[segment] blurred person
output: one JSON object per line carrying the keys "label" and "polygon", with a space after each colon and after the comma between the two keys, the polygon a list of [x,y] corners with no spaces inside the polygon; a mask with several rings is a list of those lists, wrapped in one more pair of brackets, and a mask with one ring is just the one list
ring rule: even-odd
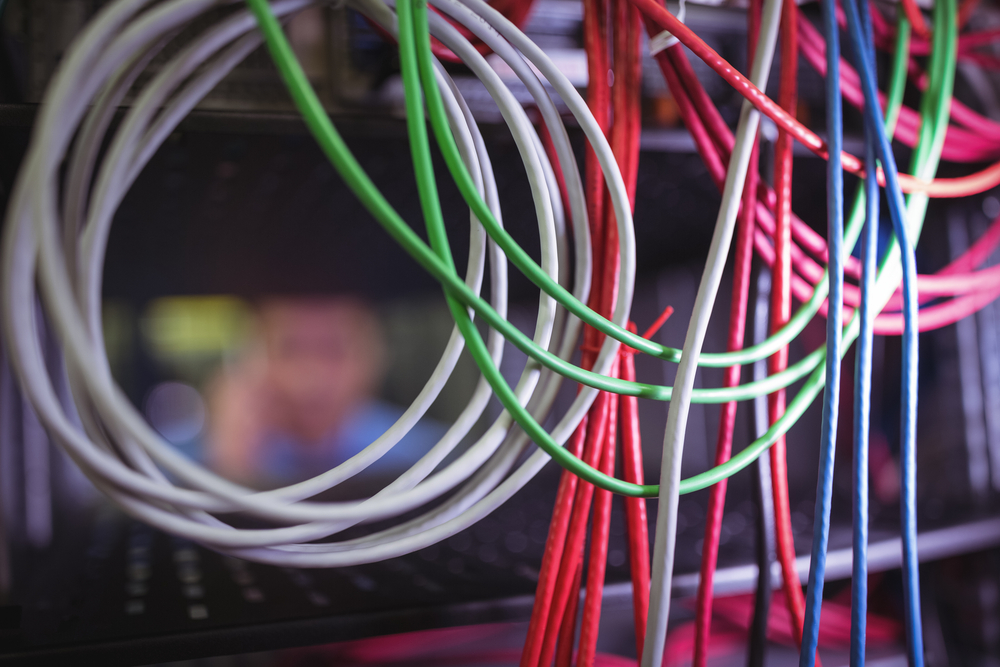
{"label": "blurred person", "polygon": [[[330,297],[276,297],[263,300],[258,309],[258,333],[241,361],[223,370],[208,387],[209,425],[207,444],[208,464],[233,481],[267,487],[285,485],[313,477],[351,458],[384,433],[402,413],[401,409],[376,399],[386,368],[385,340],[377,316],[367,304],[353,296]],[[362,480],[398,475],[420,458],[445,431],[440,425],[424,419],[387,454],[357,476]]]}

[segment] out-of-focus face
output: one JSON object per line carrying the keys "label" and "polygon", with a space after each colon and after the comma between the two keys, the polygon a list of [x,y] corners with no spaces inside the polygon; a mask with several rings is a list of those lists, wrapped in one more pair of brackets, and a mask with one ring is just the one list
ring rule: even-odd
{"label": "out-of-focus face", "polygon": [[380,381],[383,368],[383,345],[377,319],[365,305],[350,298],[304,299],[275,299],[265,302],[261,309],[261,330],[266,349],[267,375],[277,425],[308,443],[321,439],[362,404],[371,398]]}

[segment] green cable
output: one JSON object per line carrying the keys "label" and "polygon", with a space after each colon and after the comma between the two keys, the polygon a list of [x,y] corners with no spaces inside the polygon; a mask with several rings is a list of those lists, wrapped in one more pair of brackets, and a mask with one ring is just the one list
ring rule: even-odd
{"label": "green cable", "polygon": [[[488,233],[515,265],[535,284],[585,323],[623,343],[646,354],[671,362],[678,362],[682,351],[650,341],[615,324],[589,308],[545,273],[496,220],[478,193],[454,143],[448,132],[449,139],[440,143],[446,160],[463,196]],[[819,309],[825,294],[821,289],[783,329],[763,343],[734,352],[720,353],[702,353],[698,364],[708,367],[727,367],[732,365],[751,363],[769,356],[796,337]],[[288,62],[278,66],[290,87],[301,89],[293,97],[310,126],[323,132],[334,129],[329,120],[324,123],[310,116],[321,109],[304,109],[312,106],[308,98],[312,97],[301,85],[309,86],[307,78],[296,76]],[[425,247],[421,253],[411,244],[419,238],[403,239],[398,236],[401,230],[389,231],[414,258],[440,282],[449,283],[449,279],[440,275],[447,267],[435,264],[440,258]],[[369,197],[358,193],[367,209],[387,228],[405,224],[394,211],[385,210],[389,205],[381,196]],[[670,392],[649,394],[648,389],[628,392],[624,380],[607,387],[602,380],[592,377],[588,380],[566,375],[572,379],[603,390],[663,400]],[[345,169],[354,172],[355,179],[344,178],[352,188],[364,181],[375,189],[349,152],[334,163],[338,170]],[[490,321],[482,309],[490,307],[470,291],[452,283],[444,288],[472,307]],[[278,41],[284,38],[275,19],[277,31],[265,30],[265,37],[277,63],[287,56],[295,57],[290,49],[276,48]],[[533,354],[523,348],[534,345],[528,340],[513,341],[521,349],[551,368],[552,358],[548,362],[537,358],[545,353],[536,347]],[[738,395],[738,400],[747,400],[772,390],[761,385],[759,389],[751,389]],[[335,140],[322,145],[325,151],[348,152],[338,135]],[[789,385],[802,377],[809,369],[798,375],[785,376]],[[257,0],[248,0],[261,21]],[[552,369],[565,374],[566,369]],[[429,98],[433,94],[424,89]]]}
{"label": "green cable", "polygon": [[[440,93],[432,75],[433,62],[422,59],[419,65],[430,117],[438,143],[450,172],[463,197],[494,241],[500,246],[511,261],[535,284],[584,322],[622,342],[651,355],[672,362],[679,362],[681,351],[675,348],[663,347],[627,332],[627,338],[619,335],[623,330],[590,309],[546,274],[497,221],[475,187],[449,129],[443,105],[438,102],[432,106],[432,100],[439,100]],[[818,312],[828,293],[828,272],[824,271],[823,277],[810,297],[783,328],[761,343],[732,352],[720,353],[703,353],[699,358],[699,365],[707,367],[721,367],[751,363],[768,357],[798,336],[808,323]],[[864,223],[862,191],[844,239],[852,251]],[[643,397],[662,399],[662,394],[637,394]],[[797,375],[798,380],[814,367],[810,367]],[[421,54],[430,50],[429,42],[425,49],[418,44]],[[901,100],[903,87],[899,86],[897,97]],[[694,402],[710,402],[696,398]],[[895,117],[889,127],[895,127]]]}
{"label": "green cable", "polygon": [[[418,261],[442,282],[451,295],[474,305],[481,300],[456,277],[454,267],[420,240],[391,207],[360,167],[327,116],[300,66],[266,0],[247,0],[260,25],[272,55],[291,92],[295,102],[322,149],[363,204],[402,246],[413,254]],[[515,400],[508,408],[513,408],[512,416],[523,418],[525,431],[550,453],[560,464],[572,469],[585,479],[612,491],[626,495],[652,497],[657,493],[657,486],[638,486],[617,480],[591,468],[552,441],[550,437]],[[485,346],[464,310],[453,299],[449,299],[456,321],[473,354],[479,356],[484,352]],[[498,396],[508,404],[513,394],[490,360],[483,375],[498,391]],[[506,330],[512,330],[509,339],[520,333],[485,304],[484,318],[506,335]],[[442,254],[447,257],[446,240],[435,231],[430,237]],[[430,232],[438,223],[432,207],[424,203]],[[409,15],[404,9],[399,15],[401,24]],[[422,144],[411,140],[411,144],[419,151]],[[413,96],[407,95],[408,104],[413,104]],[[407,40],[401,38],[401,45]]]}
{"label": "green cable", "polygon": [[[948,125],[954,81],[957,47],[957,29],[954,21],[953,0],[945,0],[951,7],[935,13],[934,34],[945,35],[945,40],[934,40],[927,88],[921,102],[921,132],[913,157],[911,171],[922,179],[934,178]],[[721,465],[682,481],[680,490],[682,494],[706,488],[737,473],[751,463],[766,450],[802,415],[824,385],[823,368],[818,368],[808,379],[800,392],[790,403],[784,416],[774,423],[762,437]],[[898,120],[905,85],[909,55],[910,24],[901,13],[897,25],[897,38],[886,113],[886,130],[891,136]],[[914,193],[908,198],[908,216],[915,228],[915,239],[919,234],[926,211],[927,196]],[[898,254],[898,246],[894,235],[880,263],[879,272],[880,277],[890,261],[895,260]],[[856,311],[848,326],[848,338],[844,350],[855,340],[859,332],[859,320]]]}
{"label": "green cable", "polygon": [[[434,176],[429,144],[424,123],[424,112],[420,86],[422,78],[426,89],[428,73],[431,85],[436,91],[433,69],[417,68],[430,52],[429,31],[427,27],[427,6],[425,0],[403,0],[397,3],[400,56],[412,155],[426,228],[432,247],[444,261],[452,263],[444,222]],[[587,465],[553,440],[522,405],[493,362],[486,345],[464,306],[451,296],[446,295],[448,305],[472,356],[504,407],[534,442],[561,465],[585,480],[608,490],[629,495],[655,495],[657,487],[633,485],[602,473]],[[427,98],[429,113],[444,115],[443,102]]]}
{"label": "green cable", "polygon": [[[493,231],[486,225],[490,217],[489,212],[475,188],[461,158],[447,123],[433,71],[429,40],[425,36],[425,43],[420,45],[418,61],[430,118],[441,151],[457,185],[476,216],[481,219],[492,237],[509,254],[515,250],[525,257],[523,251],[508,238],[501,237],[499,225]],[[725,468],[717,468],[682,482],[681,493],[690,492],[710,485],[736,472],[750,462],[796,422],[822,389],[825,382],[825,374],[820,366],[825,359],[825,348],[821,348],[801,361],[796,370],[813,370],[812,374],[783,417],[774,424],[749,450],[744,457],[738,457]],[[889,98],[898,106],[889,109],[886,128],[891,132],[894,128],[905,82],[905,68],[895,67]],[[844,232],[853,247],[857,240],[864,222],[864,203],[863,190],[859,187],[849,232]],[[816,313],[809,313],[810,306],[817,310],[828,289],[828,273],[824,271],[824,278],[810,299],[798,314],[807,321]],[[905,66],[908,56],[909,31],[907,25],[899,31],[896,54]],[[857,313],[845,329],[844,353],[857,336]],[[925,134],[922,138],[922,161],[933,147]],[[895,258],[887,252],[882,261],[882,269]],[[580,468],[578,459],[574,458],[571,470],[575,472]],[[935,95],[930,88],[924,96],[930,101]],[[931,117],[923,126],[929,129],[935,120]],[[422,124],[417,131],[426,132]],[[523,268],[539,268],[532,261],[532,266]],[[593,469],[586,466],[588,476]]]}
{"label": "green cable", "polygon": [[[454,269],[420,239],[384,198],[361,168],[335,129],[298,63],[267,3],[263,0],[247,0],[262,27],[268,46],[296,104],[317,141],[348,186],[352,189],[365,207],[386,230],[414,259],[443,285],[448,293],[472,308],[519,349],[552,370],[574,381],[604,391],[656,400],[670,400],[672,387],[629,382],[584,370],[535,345],[533,341],[497,313],[491,306],[460,279]],[[747,400],[788,386],[806,376],[822,357],[815,353],[780,373],[765,379],[730,388],[708,388],[695,390],[693,401],[701,403],[719,403],[737,400]]]}
{"label": "green cable", "polygon": [[[247,0],[260,23],[273,57],[289,87],[293,98],[321,147],[366,208],[407,251],[444,286],[448,294],[480,312],[486,321],[522,350],[557,372],[568,370],[567,376],[599,389],[646,397],[669,397],[669,388],[646,385],[612,388],[604,376],[586,372],[537,347],[461,281],[452,266],[420,240],[384,199],[357,163],[333,126],[305,76],[265,0]],[[686,493],[709,485],[740,470],[770,445],[797,420],[822,388],[822,375],[814,372],[789,406],[785,416],[774,424],[763,437],[724,465],[682,482],[681,492]],[[606,476],[584,464],[554,443],[548,435],[522,410],[527,433],[554,456],[562,466],[579,469],[578,474],[601,487],[626,495],[650,497],[656,494],[658,487],[632,485]],[[484,352],[482,340],[465,311],[459,305],[456,320],[472,349]],[[788,376],[799,378],[808,372],[809,366],[821,363],[826,354],[821,348],[798,364],[794,375]],[[899,31],[897,62],[901,53],[908,56],[908,26]],[[514,395],[498,373],[483,373],[490,383],[506,389],[508,400]],[[893,88],[901,91],[905,81],[905,58],[903,68],[894,67]],[[769,385],[757,384],[764,394],[774,390]],[[719,401],[742,400],[737,396],[727,395]],[[894,120],[899,111],[890,108],[889,119]],[[814,294],[808,303],[823,301]],[[890,100],[901,99],[901,94],[890,94]],[[702,403],[712,390],[703,390]],[[856,332],[844,334],[852,342]],[[856,317],[849,326],[856,330]],[[421,120],[419,131],[426,132]],[[439,237],[433,243],[448,241]],[[520,407],[514,398],[515,412]],[[888,252],[882,265],[890,258]]]}

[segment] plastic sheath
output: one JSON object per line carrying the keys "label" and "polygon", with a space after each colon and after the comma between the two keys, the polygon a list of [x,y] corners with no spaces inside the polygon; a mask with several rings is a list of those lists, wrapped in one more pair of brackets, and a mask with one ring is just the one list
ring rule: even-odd
{"label": "plastic sheath", "polygon": [[[610,128],[612,149],[617,159],[629,197],[630,207],[634,209],[635,184],[637,179],[640,126],[641,61],[639,56],[638,13],[627,1],[620,0],[611,6],[613,16],[614,83],[611,93],[613,123]],[[577,665],[592,665],[595,656],[600,619],[610,526],[612,493],[599,489],[595,493],[587,577],[587,585],[578,651]],[[615,296],[618,259],[618,239],[610,205],[606,203],[604,227],[605,275],[601,285],[606,291],[606,309],[610,312]],[[619,402],[615,396],[609,396],[608,416],[601,468],[608,475],[614,475]],[[623,346],[611,373],[619,378]]]}
{"label": "plastic sheath", "polygon": [[[614,231],[614,225],[607,220],[603,175],[592,148],[588,147],[585,159],[585,180],[591,235],[595,256],[598,260],[594,270],[597,289],[591,292],[590,307],[602,313],[611,312],[617,283],[612,276],[617,265],[617,235],[608,238]],[[601,0],[588,0],[584,5],[584,37],[588,58],[588,106],[602,132],[608,134],[608,122],[609,94],[607,77],[599,74],[607,71],[607,28],[605,20],[607,5]],[[560,625],[553,620],[559,620],[572,638],[576,624],[575,601],[571,605],[574,609],[571,618],[556,614],[563,593],[556,584],[549,588],[538,590],[528,642],[522,655],[522,665],[548,664],[545,657],[553,634]],[[575,493],[559,500],[570,505],[571,525],[578,525],[581,520],[586,521],[590,499],[586,497],[586,507],[579,505],[585,494]],[[603,337],[594,329],[586,326],[584,334],[583,364],[588,363]],[[555,568],[562,573],[561,562],[553,560],[543,565],[547,568]],[[564,538],[569,546],[569,558],[573,558],[573,541],[568,533]],[[579,595],[579,575],[573,590]],[[534,611],[538,612],[536,624]],[[610,399],[598,397],[598,401]],[[564,546],[563,555],[568,555]]]}
{"label": "plastic sheath", "polygon": [[[759,148],[755,145],[748,170],[746,185],[743,194],[743,202],[737,225],[733,284],[727,340],[727,351],[733,351],[743,348],[744,340],[753,246],[754,214],[756,210],[759,174],[758,165]],[[704,667],[707,659],[711,628],[714,575],[717,563],[727,485],[726,479],[712,487],[709,498],[696,607],[693,667]],[[715,458],[715,464],[720,465],[729,459],[731,455],[737,408],[737,402],[729,402],[721,406]],[[724,370],[723,386],[739,385],[741,366],[731,366]],[[752,8],[748,13],[748,35],[755,35],[758,31],[753,27],[755,13]],[[755,40],[751,40],[750,57],[752,61]]]}
{"label": "plastic sheath", "polygon": [[[595,493],[590,542],[586,589],[577,660],[578,665],[590,665],[594,662],[599,629],[610,532],[612,493],[598,488]],[[609,396],[608,407],[608,418],[601,464],[601,469],[610,475],[614,473],[617,435],[618,403],[614,396]]]}
{"label": "plastic sheath", "polygon": [[[594,490],[594,485],[582,481],[577,486],[566,544],[559,567],[553,599],[537,665],[550,665],[553,659],[560,625],[570,598],[575,593],[579,596],[579,588],[573,589],[574,572],[582,560],[587,527]],[[584,457],[588,464],[596,467],[600,464],[608,415],[610,394],[602,392],[595,401],[595,405],[592,409],[584,452]]]}
{"label": "plastic sheath", "polygon": [[[827,211],[830,287],[829,299],[830,307],[827,319],[827,361],[820,440],[820,456],[809,579],[806,600],[806,612],[799,663],[801,667],[811,667],[815,664],[819,630],[832,498],[834,462],[839,409],[843,308],[843,176],[840,160],[843,126],[840,81],[840,49],[835,0],[825,0],[822,4],[823,31],[827,45],[826,108],[830,155],[827,166]],[[882,120],[876,116],[876,123]]]}
{"label": "plastic sheath", "polygon": [[[584,21],[583,30],[584,48],[587,54],[588,73],[587,96],[588,105],[596,123],[607,136],[609,129],[609,111],[610,95],[608,77],[610,66],[608,59],[607,8],[606,0],[584,0]],[[605,202],[603,176],[592,148],[588,147],[585,157],[585,183],[588,207],[588,215],[592,230],[592,238],[603,238],[604,210]],[[594,269],[600,271],[600,264]]]}
{"label": "plastic sheath", "polygon": [[[747,661],[748,667],[764,667],[766,654],[770,607],[772,598],[771,570],[776,558],[775,519],[772,491],[770,460],[769,456],[760,456],[755,460],[754,497],[758,517],[755,548],[758,568],[758,576],[754,599],[753,618],[751,622]],[[754,309],[754,342],[765,340],[768,330],[768,306],[771,283],[769,270],[761,268],[757,277],[757,292]],[[753,401],[752,438],[759,438],[768,428],[768,411],[766,398],[762,396]],[[754,377],[766,376],[766,363],[758,360],[753,367]]]}
{"label": "plastic sheath", "polygon": [[[656,25],[671,32],[686,46],[765,115],[772,119],[779,127],[792,133],[796,140],[820,157],[827,158],[829,154],[827,143],[796,120],[765,95],[745,77],[687,27],[654,0],[632,0],[644,15]],[[930,197],[959,197],[982,192],[1000,183],[1000,162],[966,177],[926,180],[904,174],[896,174],[895,179],[901,186],[903,192],[924,194]],[[854,155],[841,153],[842,168],[861,177],[864,173],[863,162]],[[880,185],[884,185],[886,176],[881,168],[878,173]]]}
{"label": "plastic sheath", "polygon": [[[772,331],[778,331],[786,325],[791,317],[791,214],[792,142],[788,132],[779,131],[775,152],[775,191],[776,195],[774,247],[775,257],[770,314]],[[775,512],[778,553],[782,568],[786,604],[789,610],[792,636],[800,642],[804,617],[804,601],[795,568],[795,549],[789,508],[785,436],[777,440],[770,453]],[[791,112],[795,109],[797,67],[786,67],[786,63],[797,62],[795,50],[798,35],[795,27],[788,28],[790,12],[795,9],[785,0],[782,19],[783,30],[781,84],[779,88],[779,101],[783,108]],[[767,397],[771,424],[776,421],[785,413],[785,391],[781,390]],[[768,360],[768,367],[771,374],[783,371],[789,362],[787,345]]]}
{"label": "plastic sheath", "polygon": [[[637,649],[637,655],[641,655],[644,641],[648,607],[650,576],[650,562],[648,528],[645,498],[624,498],[625,506],[633,598],[633,610]],[[644,479],[642,449],[638,415],[638,401],[635,397],[619,396],[623,469],[623,475],[627,481],[641,485]],[[635,380],[634,352],[628,349],[622,351],[621,370],[623,379]]]}
{"label": "plastic sheath", "polygon": [[[552,604],[555,588],[558,581],[558,568],[564,554],[570,519],[572,512],[572,503],[580,478],[567,469],[561,473],[559,486],[547,537],[525,645],[521,654],[521,667],[533,666],[537,664],[541,649],[542,640]],[[582,456],[584,441],[587,433],[588,415],[584,417],[569,441],[567,448],[578,458]]]}
{"label": "plastic sheath", "polygon": [[571,596],[558,629],[558,639],[555,660],[556,667],[571,667],[574,655],[574,647],[580,598],[580,592],[583,570],[583,564],[581,560],[573,577],[573,583],[571,588],[576,594]]}
{"label": "plastic sheath", "polygon": [[915,0],[901,0],[901,5],[916,34],[923,39],[929,39],[931,35],[930,30]]}
{"label": "plastic sheath", "polygon": [[[863,269],[861,289],[860,326],[855,358],[853,482],[852,527],[852,567],[850,661],[851,667],[865,667],[868,583],[867,549],[868,541],[868,450],[869,440],[874,312],[872,301],[877,265],[879,215],[881,203],[880,190],[876,179],[869,176],[865,180],[866,196],[866,222],[862,239],[861,258]],[[875,173],[876,155],[875,145],[876,131],[871,125],[871,119],[865,119],[866,162],[869,175]],[[859,7],[867,41],[873,44],[871,17],[867,0],[861,0]],[[870,58],[875,59],[873,46],[869,50]]]}
{"label": "plastic sheath", "polygon": [[[606,27],[600,17],[602,8],[607,8],[601,0],[588,0],[584,4],[584,43],[588,56],[588,106],[602,132],[608,134],[608,98],[607,77],[596,74],[607,71],[606,46]],[[607,312],[601,308],[606,296],[603,288],[605,273],[605,227],[603,175],[592,148],[588,146],[585,159],[585,183],[591,238],[597,263],[594,267],[597,289],[591,291],[589,307],[600,312]],[[552,599],[555,595],[558,576],[554,576],[552,585],[538,588],[527,642],[522,654],[521,667],[535,666],[541,660],[545,640],[560,624],[550,627],[552,616]],[[585,327],[582,365],[587,369],[593,358],[592,349],[599,347],[599,333],[590,327]],[[563,510],[567,522],[576,512],[577,493],[557,499],[566,506]],[[542,563],[548,581],[550,567],[560,572],[560,559]],[[550,540],[559,536],[552,533],[550,528]],[[575,613],[572,627],[575,632]],[[566,553],[562,546],[559,553]],[[563,476],[573,473],[566,471]]]}

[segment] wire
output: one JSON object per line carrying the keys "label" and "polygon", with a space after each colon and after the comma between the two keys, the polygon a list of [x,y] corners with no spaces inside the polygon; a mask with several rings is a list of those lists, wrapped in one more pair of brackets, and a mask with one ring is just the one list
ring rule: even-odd
{"label": "wire", "polygon": [[[682,493],[706,488],[723,477],[731,475],[749,464],[787,430],[819,392],[823,385],[823,374],[814,370],[796,397],[789,404],[785,415],[770,427],[764,437],[760,438],[724,464],[685,480],[680,487]],[[940,147],[943,140],[943,127],[939,120],[946,117],[948,97],[943,95],[938,101],[924,105],[923,111],[926,121],[913,160],[916,172],[922,176],[933,175],[940,153]],[[890,84],[890,101],[886,113],[887,130],[896,120],[895,105],[901,102],[906,69],[908,40],[899,39]],[[880,270],[876,285],[878,296],[877,303],[886,303],[889,286],[899,283],[898,245],[892,240],[880,263]],[[910,197],[909,217],[918,230],[926,209],[927,197]],[[848,229],[852,239],[856,239],[864,222],[862,199],[855,204]],[[856,314],[851,320],[845,333],[845,348],[856,335],[858,323]],[[802,315],[805,308],[801,308],[793,320]],[[947,76],[949,72],[945,71],[940,75]],[[675,91],[675,98],[681,99]]]}
{"label": "wire", "polygon": [[[759,114],[748,102],[742,106],[735,147],[729,169],[707,263],[699,287],[675,380],[676,393],[670,403],[664,440],[660,480],[661,489],[655,534],[650,606],[642,662],[643,667],[658,667],[662,661],[670,602],[682,453],[687,419],[697,366],[694,362],[700,353],[732,238],[759,121]],[[764,4],[760,44],[752,68],[752,79],[765,87],[774,51],[781,11],[779,0],[767,0]]]}
{"label": "wire", "polygon": [[[722,208],[683,352],[655,344],[626,329],[636,267],[631,218],[638,158],[638,106],[624,104],[622,92],[638,92],[638,60],[630,61],[615,92],[613,140],[553,64],[503,15],[478,0],[435,0],[436,14],[421,0],[401,0],[396,11],[374,0],[356,0],[351,4],[399,40],[406,97],[408,132],[429,245],[423,242],[374,187],[341,140],[295,60],[277,20],[308,5],[304,0],[249,0],[252,15],[241,8],[207,27],[142,86],[121,125],[105,140],[115,108],[170,36],[215,7],[211,0],[122,1],[107,8],[72,51],[49,93],[14,198],[4,240],[4,325],[20,379],[49,429],[94,481],[133,516],[238,556],[292,566],[328,566],[368,562],[412,551],[463,529],[504,502],[554,456],[565,468],[559,504],[573,503],[573,512],[557,513],[529,658],[566,665],[571,657],[592,484],[636,497],[657,494],[660,488],[642,483],[635,396],[671,399],[661,475],[663,486],[646,638],[636,632],[644,664],[660,664],[666,631],[678,495],[735,473],[786,432],[825,385],[824,450],[806,640],[802,660],[811,665],[818,635],[840,356],[858,333],[870,354],[871,315],[885,305],[901,306],[907,362],[904,377],[903,515],[910,652],[920,656],[919,595],[916,578],[914,449],[917,328],[955,316],[995,296],[992,271],[928,278],[924,296],[959,294],[957,299],[927,308],[921,320],[912,245],[926,209],[926,194],[909,198],[912,231],[904,226],[899,176],[879,120],[872,54],[865,52],[853,3],[847,11],[870,134],[877,134],[899,247],[891,245],[875,278],[872,216],[869,212],[860,303],[864,310],[843,327],[844,244],[856,242],[862,223],[842,227],[838,57],[833,3],[826,6],[830,136],[830,230],[826,247],[790,214],[790,152],[783,149],[772,236],[783,301],[780,318],[788,321],[792,263],[817,284],[804,307],[769,339],[741,351],[754,218],[766,229],[771,192],[750,182],[742,193],[759,115],[746,101],[736,138],[731,136],[678,48],[657,58],[679,95],[701,151],[718,179],[726,169]],[[114,384],[101,346],[100,301],[103,254],[115,209],[146,162],[189,109],[260,43],[257,22],[306,121],[330,160],[379,222],[440,282],[457,327],[419,398],[385,435],[348,463],[299,485],[261,494],[227,482],[179,457],[149,429]],[[438,43],[469,66],[496,100],[524,162],[538,219],[541,260],[536,263],[503,229],[495,180],[481,135],[458,89],[433,54]],[[460,419],[418,463],[374,497],[355,503],[300,502],[362,471],[390,449],[435,400],[465,345],[483,374]],[[914,175],[906,187],[931,194],[967,192],[997,176],[989,170],[959,179],[930,181],[946,145],[957,32],[938,2],[929,73],[915,139]],[[471,213],[469,262],[463,278],[451,258],[424,121],[425,106],[437,143]],[[681,483],[680,464],[687,413],[691,401],[726,402],[715,468]],[[785,412],[741,454],[729,460],[735,400],[771,392],[804,377],[807,382]],[[823,305],[829,289],[827,346],[768,378],[739,386],[739,366],[784,347]],[[594,658],[611,497],[604,489],[597,494],[580,648],[584,664]],[[745,207],[737,240],[739,264],[728,353],[702,356],[701,349],[741,201]],[[37,289],[63,345],[83,430],[74,425],[54,395],[32,315]],[[506,319],[505,262],[509,259],[541,288],[534,335],[523,334]],[[615,365],[632,354],[620,342],[679,364],[677,389],[635,383],[634,366],[618,379]],[[508,62],[536,100],[552,155],[518,103],[480,55],[486,46]],[[553,86],[584,129],[591,154],[582,180],[557,108],[534,68]],[[451,493],[441,504],[397,525],[350,540],[316,542],[365,521],[395,517]],[[649,582],[641,500],[630,501],[630,548],[640,589]],[[506,410],[454,463],[442,464],[478,420],[493,393]],[[753,79],[763,89],[777,29],[777,0],[769,1]],[[703,582],[712,580],[724,494],[724,483],[713,491]],[[786,1],[782,106],[789,113],[788,85],[794,85],[794,5]],[[549,416],[563,375],[586,384],[550,433],[541,427]],[[505,337],[531,357],[513,388],[498,370]],[[625,482],[614,479],[615,411],[620,407],[628,425]],[[698,365],[728,367],[723,389],[693,390]],[[215,515],[243,511],[279,527],[236,531]],[[908,57],[903,48],[893,72],[889,115],[898,114]],[[569,362],[583,320],[589,327],[584,340],[600,348],[577,367]],[[870,145],[866,155],[870,208],[877,206],[877,176]],[[947,150],[977,156],[968,132],[958,132]],[[699,610],[701,646],[708,635],[710,596]],[[634,26],[635,9],[621,3],[616,27]],[[479,296],[489,259],[491,298]],[[639,46],[634,28],[616,46]],[[801,249],[828,259],[827,273]],[[474,315],[491,327],[485,338],[473,322]],[[895,296],[902,256],[903,299]],[[782,130],[801,136],[795,121]],[[60,194],[64,162],[67,197]],[[525,457],[530,438],[540,446]]]}
{"label": "wire", "polygon": [[[915,0],[901,0],[901,5],[908,21],[917,35],[923,39],[931,39],[931,32]],[[866,7],[860,9],[864,11]]]}
{"label": "wire", "polygon": [[[551,665],[561,623],[574,592],[579,596],[579,586],[573,587],[574,572],[582,565],[584,544],[586,540],[590,509],[594,493],[594,486],[584,482],[577,486],[563,557],[558,563],[558,573],[551,606],[537,665]],[[608,424],[611,394],[605,392],[600,394],[595,402],[592,421],[588,426],[587,440],[584,449],[584,455],[590,464],[596,466],[602,458]]]}
{"label": "wire", "polygon": [[[919,572],[916,549],[915,443],[918,359],[917,354],[917,317],[916,270],[912,247],[906,225],[902,195],[895,178],[895,165],[888,141],[877,121],[877,96],[872,63],[867,49],[856,5],[849,1],[846,8],[851,40],[857,61],[864,65],[860,71],[867,102],[866,112],[876,130],[878,154],[885,170],[888,187],[890,215],[896,235],[902,249],[905,327],[903,341],[903,381],[901,441],[901,499],[902,513],[904,594],[910,663],[918,667],[923,665],[922,631],[919,609]],[[954,59],[955,11],[954,2],[943,2],[935,7],[935,34],[947,36],[948,47],[933,49],[931,69],[936,70],[943,68],[948,59]],[[950,82],[947,75],[939,93],[940,97],[951,98]]]}
{"label": "wire", "polygon": [[[637,655],[642,655],[646,629],[650,586],[650,562],[648,528],[645,499],[637,498],[625,498],[625,505],[633,599],[634,624],[636,636]],[[643,484],[643,457],[638,415],[638,402],[635,397],[619,396],[619,411],[621,416],[623,473],[626,480],[638,484]],[[623,349],[621,367],[623,379],[635,380],[635,360],[631,349]],[[669,317],[672,309],[663,312]]]}
{"label": "wire", "polygon": [[[541,645],[552,604],[555,588],[558,581],[558,564],[562,561],[573,505],[572,501],[580,478],[565,469],[561,476],[540,569],[539,578],[525,643],[521,656],[521,666],[536,665],[542,650]],[[587,419],[586,415],[572,436],[568,446],[577,457],[581,455],[586,432]]]}
{"label": "wire", "polygon": [[[754,608],[748,645],[748,667],[763,667],[765,663],[770,609],[772,594],[771,572],[776,556],[775,529],[776,525],[773,500],[771,493],[772,485],[770,459],[766,456],[759,456],[755,463],[756,473],[754,487],[754,498],[758,513],[756,552],[758,571]],[[768,322],[768,300],[770,289],[770,275],[767,270],[762,268],[757,275],[757,293],[754,311],[754,340],[762,340],[767,336]],[[754,402],[753,422],[754,428],[753,438],[759,437],[766,431],[768,422],[767,400],[759,396]],[[755,377],[766,376],[766,363],[760,360],[754,366]]]}
{"label": "wire", "polygon": [[[868,566],[867,562],[869,509],[868,502],[868,458],[871,400],[872,357],[875,314],[872,307],[872,293],[874,289],[877,263],[879,216],[881,201],[877,180],[870,175],[865,180],[866,220],[861,249],[862,272],[860,315],[860,329],[855,358],[854,399],[853,501],[852,510],[852,568],[850,662],[851,667],[864,667],[865,660],[868,583]],[[866,163],[869,175],[876,172],[875,132],[870,120],[865,119]],[[867,38],[872,41],[872,31],[867,1],[858,3]],[[898,21],[896,30],[905,31],[907,27],[906,21]],[[874,58],[874,49],[869,49],[870,57]]]}
{"label": "wire", "polygon": [[[826,336],[828,349],[822,418],[817,496],[813,521],[813,538],[799,663],[800,667],[811,667],[815,664],[819,631],[833,486],[833,472],[839,411],[841,339],[843,304],[843,178],[841,163],[843,132],[840,79],[840,48],[835,2],[829,0],[822,3],[822,24],[827,56],[826,96],[827,129],[830,155],[827,165],[827,213],[830,289]],[[881,124],[877,114],[873,122]]]}
{"label": "wire", "polygon": [[[632,0],[653,23],[670,32],[764,114],[773,120],[780,128],[790,132],[801,143],[818,156],[828,158],[828,147],[820,137],[797,121],[763,93],[687,27],[653,0]],[[905,192],[922,194],[933,197],[960,197],[982,192],[1000,183],[1000,162],[967,177],[929,179],[897,173],[897,180]],[[860,176],[864,174],[862,161],[850,154],[842,153],[843,169]],[[885,174],[879,170],[879,183],[884,185]]]}
{"label": "wire", "polygon": [[[773,266],[770,315],[772,331],[780,330],[791,318],[791,221],[792,139],[786,131],[779,131],[775,151],[775,213],[774,250],[776,259]],[[794,567],[795,549],[790,510],[785,437],[781,436],[770,450],[777,553],[783,574],[783,589],[790,620],[792,636],[801,642],[805,603]],[[783,6],[782,24],[783,28],[781,81],[779,91],[779,104],[792,114],[796,106],[797,52],[797,31],[794,2],[786,1]],[[771,422],[778,420],[785,411],[785,391],[781,390],[767,397]],[[789,362],[787,345],[768,360],[768,372],[773,375],[784,370]]]}
{"label": "wire", "polygon": [[[587,581],[577,660],[580,665],[592,664],[597,651],[597,643],[604,583],[607,561],[610,530],[612,494],[608,491],[598,490],[595,498],[590,540]],[[617,438],[618,402],[614,396],[609,396],[608,418],[601,467],[608,474],[613,474],[615,462],[615,447]],[[571,627],[575,629],[575,622]]]}

